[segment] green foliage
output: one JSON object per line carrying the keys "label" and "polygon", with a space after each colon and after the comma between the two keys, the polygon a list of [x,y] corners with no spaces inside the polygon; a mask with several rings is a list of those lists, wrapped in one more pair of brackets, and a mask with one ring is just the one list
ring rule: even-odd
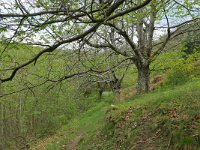
{"label": "green foliage", "polygon": [[[133,112],[137,109],[130,107],[127,109],[121,105],[120,107],[120,104],[118,108],[117,106],[117,110],[112,110],[112,108],[108,108],[106,118],[106,124],[102,130],[102,132],[101,133],[96,135],[95,138],[96,140],[94,145],[94,143],[88,147],[90,148],[88,149],[102,149],[100,148],[109,149],[113,149],[116,147],[121,147],[121,149],[126,149],[126,147],[128,147],[130,141],[134,140],[132,133],[134,133],[131,131],[135,130],[135,129],[137,125],[135,120],[133,116]],[[98,138],[102,139],[103,140],[98,140]]]}
{"label": "green foliage", "polygon": [[[96,130],[103,128],[103,132],[100,136],[102,139],[98,145],[90,148],[96,148],[100,147],[111,148],[120,147],[123,149],[129,148],[131,142],[135,136],[137,124],[143,121],[139,119],[143,115],[143,110],[147,111],[152,107],[141,106],[143,107],[134,106],[128,107],[120,105],[118,111],[112,111],[107,114],[107,121],[104,123],[104,115],[106,108],[112,101],[114,95],[108,92],[103,95],[103,102],[97,102],[95,90],[91,89],[91,94],[85,98],[78,88],[81,84],[84,78],[78,77],[73,80],[65,81],[63,77],[71,74],[84,71],[90,68],[97,70],[105,70],[114,66],[125,58],[120,55],[114,55],[107,48],[102,51],[90,49],[78,52],[74,50],[66,50],[62,49],[54,52],[42,55],[37,61],[37,65],[32,64],[19,70],[11,83],[0,84],[0,93],[7,93],[8,97],[3,97],[0,102],[2,125],[0,136],[4,138],[4,144],[7,149],[14,149],[15,143],[14,138],[20,135],[26,139],[40,138],[53,133],[63,125],[68,124],[65,130],[67,134],[61,143],[53,143],[49,145],[47,149],[61,149],[61,144],[65,144],[79,133],[84,134],[84,138],[81,142],[80,149],[85,149],[84,146],[88,146],[93,139],[91,137]],[[10,76],[14,68],[30,60],[41,51],[41,48],[13,42],[14,40],[19,41],[28,41],[33,42],[36,34],[40,31],[40,40],[46,44],[55,42],[56,43],[63,39],[68,42],[67,38],[78,39],[77,35],[82,35],[80,38],[84,40],[83,35],[88,35],[91,29],[87,31],[93,24],[93,20],[104,19],[107,5],[103,3],[99,6],[96,2],[85,1],[84,6],[78,1],[65,0],[63,1],[55,0],[37,0],[31,7],[41,10],[54,11],[54,15],[50,16],[44,14],[30,17],[28,15],[22,19],[17,17],[10,20],[9,24],[21,24],[11,39],[11,43],[6,40],[0,45],[0,52],[2,55],[0,63],[0,77],[2,78]],[[162,69],[170,68],[168,79],[165,84],[172,85],[176,85],[191,80],[197,79],[199,75],[199,55],[198,51],[199,47],[198,43],[193,44],[193,39],[189,37],[179,52],[165,53],[160,58],[167,58],[157,62]],[[175,8],[171,1],[168,8],[163,2],[159,3],[155,0],[153,0],[151,4],[144,8],[136,11],[124,16],[120,19],[115,19],[111,21],[116,25],[122,26],[122,30],[130,32],[129,27],[133,26],[142,20],[148,21],[151,13],[158,13],[154,16],[155,21],[160,21],[164,15],[170,13],[170,9],[176,10],[171,16],[180,17],[187,17],[189,12],[185,13],[185,8],[192,9],[196,7],[198,1],[190,2],[186,0],[183,3],[186,7],[176,4]],[[182,138],[186,133],[182,132],[183,128],[180,124],[180,130],[175,130],[173,137],[180,143],[194,144],[194,139],[190,136]],[[124,80],[123,87],[131,86],[135,81],[134,67],[127,71],[127,75]],[[68,12],[75,10],[75,15],[83,15],[82,21],[89,21],[91,24],[80,23],[81,20],[76,20],[77,17],[69,16]],[[126,10],[133,7],[132,3],[118,7],[112,15],[121,10]],[[19,5],[15,4],[11,6],[8,12],[15,14],[15,11],[19,9]],[[109,28],[100,26],[96,31],[105,32],[108,37]],[[9,31],[10,25],[6,28],[1,26],[0,32],[4,34]],[[128,50],[126,55],[133,56],[133,52]],[[169,120],[167,115],[162,115],[163,119]],[[67,10],[63,14],[56,10],[63,10]],[[199,39],[198,35],[194,36],[194,40]],[[186,58],[182,58],[182,53],[186,54]],[[122,74],[122,69],[119,69],[118,73]],[[170,98],[168,97],[162,97],[162,100]],[[164,108],[160,111],[169,111]],[[4,16],[3,21],[8,21]],[[135,3],[141,4],[139,0]],[[120,43],[125,41],[119,39]],[[96,75],[91,73],[90,77]],[[140,105],[146,103],[138,102]],[[162,11],[166,6],[166,11]],[[121,24],[121,20],[126,21]],[[99,40],[100,44],[104,40]],[[71,48],[75,46],[69,44]],[[76,11],[79,6],[82,7]],[[78,42],[77,46],[82,44]],[[162,121],[159,116],[158,120]],[[181,121],[185,124],[188,122]],[[110,61],[111,55],[113,59]],[[102,78],[105,78],[103,73]],[[91,7],[85,7],[86,5]],[[89,13],[83,13],[89,11]],[[105,36],[105,42],[107,37]],[[104,142],[105,138],[107,142]]]}
{"label": "green foliage", "polygon": [[[136,68],[134,66],[130,66],[128,70],[127,70],[122,83],[122,88],[124,88],[132,86],[136,83],[137,79],[137,77]],[[120,70],[118,71],[122,71],[124,70]]]}
{"label": "green foliage", "polygon": [[158,148],[165,149],[168,147],[172,149],[182,149],[188,147],[193,149],[197,148],[198,144],[198,139],[200,135],[200,125],[198,121],[200,112],[199,113],[200,104],[199,100],[200,94],[199,90],[200,86],[199,80],[197,81],[190,82],[184,85],[180,85],[172,89],[170,88],[157,91],[156,92],[137,97],[134,101],[123,102],[116,104],[117,109],[113,110],[108,107],[107,109],[106,120],[102,129],[97,130],[91,138],[91,141],[84,143],[80,142],[80,149],[104,149],[106,150],[118,148],[122,150],[131,149],[143,149],[150,148],[154,149]]}
{"label": "green foliage", "polygon": [[[76,138],[77,135],[82,135],[83,137],[83,139],[81,141],[83,145],[87,144],[91,140],[92,136],[97,130],[103,126],[104,116],[106,109],[110,102],[110,100],[107,100],[107,102],[101,102],[96,104],[96,106],[95,106],[86,112],[72,120],[66,125],[57,133],[56,138],[57,136],[60,138],[54,139],[53,139],[51,143],[46,143],[47,145],[47,150],[48,150],[48,148],[56,145],[61,148],[64,144],[66,146],[69,142],[70,141]],[[81,150],[86,148],[82,148],[82,145],[79,145]]]}
{"label": "green foliage", "polygon": [[172,69],[170,69],[166,83],[168,85],[173,85],[182,84],[188,81],[189,80],[193,79],[198,78],[200,73],[199,68],[199,61],[196,61],[200,59],[200,53],[197,52],[189,56],[185,60],[181,59],[181,62],[180,60],[178,64],[176,61],[172,67]]}
{"label": "green foliage", "polygon": [[[29,137],[30,141],[35,138],[41,138],[45,136],[53,133],[71,120],[75,117],[86,111],[90,108],[95,106],[98,103],[96,99],[98,97],[94,91],[89,97],[83,97],[81,91],[78,91],[77,88],[82,79],[75,78],[77,80],[64,81],[55,85],[50,82],[45,83],[47,84],[42,84],[47,78],[53,80],[65,75],[66,74],[65,69],[67,65],[71,65],[73,62],[69,61],[71,60],[66,61],[66,58],[62,56],[63,52],[59,51],[48,58],[44,56],[37,60],[37,65],[31,65],[31,67],[22,69],[13,80],[11,85],[9,82],[2,85],[0,85],[0,94],[5,93],[14,92],[23,89],[22,92],[17,92],[7,96],[0,99],[1,117],[0,119],[4,120],[3,125],[3,135],[0,135],[0,137],[3,137],[3,146],[9,149],[15,144],[15,142],[12,137],[20,135],[25,138]],[[1,70],[9,68],[9,66],[17,66],[17,64],[20,64],[25,61],[25,58],[29,59],[42,49],[35,47],[28,46],[21,44],[14,43],[9,45],[7,53],[2,57],[2,61],[0,62]],[[105,100],[108,102],[113,98],[113,95],[109,94],[103,97],[109,97]],[[11,71],[7,71],[0,75],[1,77],[10,75]],[[0,44],[0,51],[2,52],[6,45],[7,44]],[[34,88],[28,88],[33,85],[41,85]],[[71,55],[74,53],[68,52],[64,52]],[[20,142],[16,142],[16,144],[22,144]],[[8,136],[6,135],[11,134]]]}
{"label": "green foliage", "polygon": [[187,146],[190,146],[194,148],[198,146],[199,143],[198,143],[197,139],[200,133],[199,131],[200,127],[196,118],[199,114],[199,106],[200,108],[199,101],[199,93],[198,91],[194,91],[191,95],[191,93],[186,93],[178,97],[177,97],[170,101],[164,102],[162,103],[155,113],[156,115],[153,119],[155,123],[157,123],[155,128],[159,128],[162,132],[162,136],[167,136],[167,137],[171,136],[171,144],[170,146],[174,149],[180,149]]}
{"label": "green foliage", "polygon": [[[173,85],[182,84],[190,80],[192,80],[199,77],[200,71],[199,67],[200,53],[198,52],[199,48],[199,44],[195,42],[199,41],[198,40],[198,36],[196,33],[187,34],[185,39],[185,37],[181,38],[179,37],[173,41],[170,42],[169,46],[166,47],[166,52],[161,53],[155,61],[151,64],[151,68],[158,74],[162,74],[164,73],[167,78],[165,84],[169,85]],[[190,41],[194,41],[194,43],[192,42]]]}
{"label": "green foliage", "polygon": [[56,144],[49,144],[46,150],[61,150],[61,148]]}
{"label": "green foliage", "polygon": [[193,26],[194,31],[193,32],[189,32],[186,36],[186,38],[184,40],[184,48],[182,50],[185,54],[182,56],[185,58],[189,57],[187,56],[189,55],[200,52],[200,43],[199,45],[200,40],[200,36],[198,30],[199,26],[198,28],[198,24],[197,26]]}
{"label": "green foliage", "polygon": [[190,70],[186,68],[184,64],[181,66],[180,67],[182,68],[176,68],[171,70],[169,73],[166,83],[168,85],[174,85],[183,84],[189,80],[190,79],[189,74],[190,76]]}

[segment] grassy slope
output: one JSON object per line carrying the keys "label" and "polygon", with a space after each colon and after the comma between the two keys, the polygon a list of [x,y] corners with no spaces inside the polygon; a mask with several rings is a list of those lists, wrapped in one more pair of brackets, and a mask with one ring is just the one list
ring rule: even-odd
{"label": "grassy slope", "polygon": [[139,149],[196,149],[200,144],[200,81],[194,81],[188,83],[184,85],[177,86],[173,88],[167,88],[158,90],[152,93],[147,94],[142,96],[139,96],[133,100],[123,102],[116,104],[118,106],[118,110],[113,110],[105,116],[107,117],[106,126],[101,130],[100,135],[98,132],[93,138],[94,140],[86,142],[86,144],[80,142],[80,149]]}
{"label": "grassy slope", "polygon": [[[106,150],[115,149],[158,149],[158,147],[161,149],[194,149],[198,147],[200,143],[200,80],[196,80],[180,86],[164,88],[145,95],[141,95],[125,101],[115,103],[117,110],[111,110],[106,113],[106,112],[110,107],[108,102],[100,102],[97,106],[76,119],[66,126],[55,135],[50,138],[51,139],[37,144],[37,149],[58,150],[63,149],[70,140],[76,138],[76,136],[81,134],[81,139],[78,145],[78,149],[108,149]],[[44,148],[38,146],[43,144]]]}
{"label": "grassy slope", "polygon": [[60,150],[64,148],[70,140],[71,140],[77,137],[75,136],[81,135],[85,138],[89,138],[98,128],[102,128],[103,127],[104,119],[104,115],[107,108],[110,104],[111,100],[113,99],[113,95],[108,95],[106,100],[104,99],[94,107],[93,108],[74,119],[68,124],[61,129],[55,134],[40,140],[38,142],[31,146],[31,150]]}

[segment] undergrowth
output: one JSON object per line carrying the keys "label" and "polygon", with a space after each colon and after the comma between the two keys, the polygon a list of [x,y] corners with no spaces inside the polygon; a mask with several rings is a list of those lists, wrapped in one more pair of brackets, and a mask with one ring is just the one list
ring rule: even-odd
{"label": "undergrowth", "polygon": [[90,139],[83,139],[84,143],[80,141],[79,149],[92,149],[90,150],[99,149],[106,149],[104,150],[117,149],[123,150],[130,149],[148,149],[149,147],[152,149],[197,149],[200,145],[200,90],[200,81],[194,81],[183,85],[177,86],[173,88],[160,89],[152,93],[137,97],[133,100],[122,102],[116,104],[117,109],[109,109],[106,114],[105,124],[103,128],[98,130]]}
{"label": "undergrowth", "polygon": [[198,149],[200,145],[200,80],[196,78],[196,80],[180,85],[173,87],[164,87],[147,94],[135,96],[127,100],[113,103],[112,100],[113,96],[109,95],[109,94],[103,98],[108,99],[99,103],[93,108],[75,119],[61,129],[56,135],[56,136],[49,141],[44,142],[44,148],[39,147],[40,149],[53,150],[61,150],[66,149],[67,144],[81,134],[81,138],[78,142],[76,148],[82,150],[109,150],[116,149],[120,150],[135,149]]}

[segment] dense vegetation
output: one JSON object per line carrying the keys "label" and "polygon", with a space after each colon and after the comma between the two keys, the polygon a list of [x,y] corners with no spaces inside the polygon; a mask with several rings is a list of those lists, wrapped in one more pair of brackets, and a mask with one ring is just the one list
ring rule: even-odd
{"label": "dense vegetation", "polygon": [[38,142],[32,148],[52,150],[59,150],[64,148],[68,149],[70,145],[75,145],[77,149],[146,149],[150,148],[155,149],[159,148],[162,149],[195,149],[199,147],[200,129],[199,119],[200,95],[199,91],[200,85],[200,79],[194,78],[189,81],[175,86],[168,86],[158,89],[151,93],[132,97],[121,102],[114,103],[114,107],[112,106],[113,102],[108,95],[103,96],[106,100],[96,105],[96,106],[80,116],[74,119],[68,124],[61,129],[54,135]]}
{"label": "dense vegetation", "polygon": [[191,1],[185,0],[181,2],[174,0],[134,0],[128,1],[122,0],[108,1],[78,0],[74,1],[68,0],[61,1],[57,0],[37,0],[33,2],[25,0],[23,4],[20,0],[10,2],[0,1],[0,59],[0,149],[5,150],[32,149],[47,150],[78,149],[82,150],[89,149],[151,149],[198,149],[200,145],[200,62],[199,5],[197,0]]}
{"label": "dense vegetation", "polygon": [[[84,78],[74,80],[68,80],[50,90],[48,86],[41,86],[28,90],[26,89],[18,94],[18,92],[4,97],[1,102],[1,110],[3,123],[2,129],[3,145],[9,149],[10,146],[15,145],[19,148],[29,143],[35,143],[38,138],[42,140],[46,136],[53,133],[64,125],[63,129],[55,139],[51,137],[49,143],[58,141],[62,138],[66,136],[66,140],[62,140],[61,144],[51,144],[46,147],[57,147],[65,145],[81,133],[83,140],[80,145],[85,147],[79,149],[90,149],[84,146],[97,145],[107,148],[112,145],[117,146],[121,145],[125,149],[129,146],[141,146],[128,142],[133,142],[135,138],[141,138],[139,132],[143,126],[137,124],[145,124],[144,128],[148,128],[149,134],[153,134],[155,130],[161,130],[153,125],[162,122],[170,124],[160,124],[161,128],[171,127],[170,115],[175,115],[175,125],[179,129],[173,128],[173,132],[166,133],[163,131],[158,131],[165,135],[162,140],[165,140],[165,144],[161,141],[157,141],[153,146],[159,145],[159,142],[164,144],[162,146],[166,147],[167,140],[169,140],[170,136],[174,136],[175,140],[182,140],[184,141],[172,141],[179,146],[183,146],[186,139],[175,139],[187,133],[182,133],[184,126],[193,126],[187,123],[195,123],[191,120],[198,114],[199,106],[199,86],[200,66],[199,62],[200,54],[196,51],[185,58],[186,54],[179,49],[178,51],[171,51],[163,53],[152,65],[152,82],[157,75],[162,76],[162,84],[159,84],[160,81],[155,81],[155,89],[164,84],[164,88],[157,90],[151,94],[138,96],[134,97],[134,93],[129,97],[124,96],[126,100],[122,102],[113,102],[115,96],[110,92],[105,92],[102,99],[99,102],[97,88],[92,90],[86,97],[80,85],[84,82]],[[13,85],[8,84],[1,89],[6,91],[12,89],[14,90],[23,88],[25,83],[34,81],[40,83],[42,78],[46,76],[47,73],[39,69],[45,66],[46,59],[44,59],[34,67],[33,72],[37,71],[42,76],[31,76],[32,69],[26,69],[24,73],[29,72],[29,77],[26,77],[26,82],[20,78],[24,77],[23,71],[13,82]],[[137,81],[132,79],[133,75],[137,77],[134,68],[130,68],[126,71],[126,75],[122,83],[123,93],[130,94],[125,91]],[[56,70],[63,65],[62,59],[58,61],[59,56],[56,60]],[[199,134],[199,130],[195,130],[188,134],[189,142],[195,141],[189,138],[191,134]],[[115,104],[118,110],[109,110],[110,104]],[[27,47],[23,45],[15,44],[12,52],[19,47]],[[147,112],[154,114],[149,114],[147,120],[141,120]],[[184,120],[182,111],[187,111],[184,113],[189,113]],[[133,134],[131,129],[135,122],[138,127],[134,127]],[[126,116],[131,119],[127,122],[123,120]],[[37,52],[37,47],[28,47]],[[88,110],[90,110],[82,115],[79,115]],[[105,141],[105,143],[97,143],[101,141]],[[122,140],[120,145],[118,140]],[[174,132],[175,136],[170,134]],[[182,145],[178,142],[183,142],[183,145]],[[161,60],[165,60],[164,64]],[[185,109],[186,105],[189,108]],[[91,142],[90,137],[93,143],[87,143]],[[143,143],[144,146],[148,143]],[[96,148],[91,146],[91,149]],[[110,111],[106,113],[107,109]],[[128,141],[122,141],[126,139]],[[127,91],[131,93],[132,91]]]}

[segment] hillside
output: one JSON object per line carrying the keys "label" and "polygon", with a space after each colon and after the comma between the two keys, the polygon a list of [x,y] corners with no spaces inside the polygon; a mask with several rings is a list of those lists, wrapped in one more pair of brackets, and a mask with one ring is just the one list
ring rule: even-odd
{"label": "hillside", "polygon": [[0,0],[0,126],[0,150],[120,150],[173,149],[187,150],[200,149],[200,43],[200,6],[197,0],[192,1],[164,0],[75,0],[22,0]]}
{"label": "hillside", "polygon": [[110,100],[99,103],[96,107],[88,111],[65,126],[54,135],[40,141],[34,145],[33,144],[31,150],[38,149],[51,150],[74,149],[106,149],[149,149],[194,149],[200,146],[199,138],[200,134],[200,80],[195,80],[182,85],[171,87],[165,87],[148,94],[136,96],[129,99],[121,101],[111,105],[111,101]]}

